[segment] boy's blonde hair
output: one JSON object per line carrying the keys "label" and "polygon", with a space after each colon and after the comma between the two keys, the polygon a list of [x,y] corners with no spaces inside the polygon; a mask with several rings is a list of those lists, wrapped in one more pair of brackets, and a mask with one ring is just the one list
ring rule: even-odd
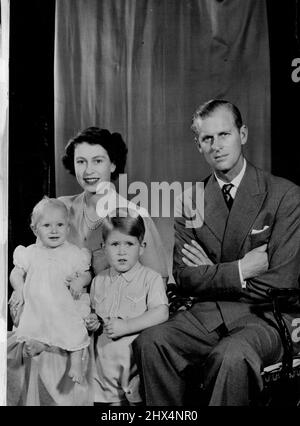
{"label": "boy's blonde hair", "polygon": [[34,208],[31,215],[31,222],[30,226],[33,231],[37,230],[36,229],[37,224],[39,221],[46,207],[52,207],[64,210],[65,213],[68,221],[69,217],[69,211],[65,204],[61,201],[55,198],[50,198],[46,196],[44,196],[42,200],[37,203]]}

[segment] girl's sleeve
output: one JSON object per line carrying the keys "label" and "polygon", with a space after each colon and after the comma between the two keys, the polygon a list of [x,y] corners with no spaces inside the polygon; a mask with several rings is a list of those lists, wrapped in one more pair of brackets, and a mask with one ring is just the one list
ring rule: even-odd
{"label": "girl's sleeve", "polygon": [[80,273],[83,272],[84,272],[90,269],[91,261],[91,253],[88,249],[84,248],[81,248],[79,252],[79,256],[78,262],[76,266],[76,271]]}
{"label": "girl's sleeve", "polygon": [[26,272],[27,272],[29,268],[30,258],[30,251],[28,247],[27,248],[21,245],[18,245],[14,251],[13,256],[13,264],[18,267],[22,269]]}
{"label": "girl's sleeve", "polygon": [[161,276],[157,274],[153,274],[150,278],[148,284],[147,301],[147,305],[148,309],[151,309],[160,305],[165,304],[163,305],[168,305],[168,299],[166,293],[165,286]]}
{"label": "girl's sleeve", "polygon": [[146,242],[146,246],[140,260],[143,265],[153,269],[157,272],[164,278],[168,278],[168,265],[166,253],[161,240],[160,236],[154,223],[150,216],[143,217],[145,228],[145,234],[144,241]]}

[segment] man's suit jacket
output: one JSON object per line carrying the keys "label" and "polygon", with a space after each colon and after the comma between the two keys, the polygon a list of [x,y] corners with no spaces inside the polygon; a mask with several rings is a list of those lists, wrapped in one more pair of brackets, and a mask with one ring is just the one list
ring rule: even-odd
{"label": "man's suit jacket", "polygon": [[[246,171],[238,188],[230,214],[225,203],[222,193],[214,175],[205,180],[204,189],[196,185],[193,189],[193,193],[183,193],[178,202],[177,207],[183,210],[182,216],[175,218],[175,242],[173,262],[173,276],[185,295],[197,297],[198,301],[190,310],[210,332],[224,321],[228,328],[241,317],[250,313],[260,314],[271,309],[266,290],[271,287],[297,288],[300,274],[300,188],[291,182],[274,176],[255,167],[247,162]],[[248,280],[246,290],[242,289],[238,267],[238,262],[247,252],[267,242],[269,266],[267,271],[259,276]],[[190,244],[192,238],[199,243],[213,264],[188,267],[182,261],[182,250],[184,242]],[[191,211],[196,208],[204,223],[194,228],[186,228],[186,223],[191,220]],[[204,190],[204,218],[203,215],[203,206],[195,205],[197,187],[199,191]],[[295,310],[291,304],[290,311]]]}

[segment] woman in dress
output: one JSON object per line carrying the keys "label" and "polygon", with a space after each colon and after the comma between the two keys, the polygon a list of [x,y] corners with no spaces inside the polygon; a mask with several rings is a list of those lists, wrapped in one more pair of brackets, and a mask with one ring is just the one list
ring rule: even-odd
{"label": "woman in dress", "polygon": [[[82,194],[60,197],[69,210],[69,219],[70,229],[67,240],[81,248],[85,247],[90,250],[92,254],[91,278],[108,266],[102,246],[102,224],[103,218],[97,214],[97,207],[103,196],[99,190],[99,185],[104,184],[116,179],[124,170],[126,162],[127,148],[120,134],[96,127],[89,127],[78,134],[68,142],[63,159],[63,164],[76,178],[83,190]],[[67,353],[54,347],[35,356],[23,358],[23,344],[17,342],[14,331],[8,335],[8,368],[7,401],[8,405],[92,405],[94,400],[92,392],[92,374],[93,354],[86,353],[84,359],[84,377],[81,383],[72,382],[68,376],[69,365]],[[160,273],[166,283],[168,273],[166,255],[158,232],[151,218],[145,213],[143,217],[146,230],[145,235],[146,246],[140,262]],[[122,208],[128,201],[121,197],[117,199]],[[111,186],[109,195],[113,198],[116,194]]]}
{"label": "woman in dress", "polygon": [[[92,253],[92,265],[93,273],[96,274],[108,267],[103,248],[101,248],[102,239],[102,225],[103,217],[99,217],[96,211],[102,196],[112,200],[117,200],[117,205],[112,207],[113,211],[116,207],[125,207],[129,203],[132,209],[132,204],[114,192],[114,185],[106,184],[117,179],[120,173],[124,172],[126,162],[127,148],[124,141],[119,133],[111,133],[107,130],[96,127],[89,127],[78,134],[68,142],[63,159],[64,166],[75,177],[84,191],[78,195],[59,197],[69,209],[71,226],[68,240],[80,247],[87,247]],[[166,255],[158,232],[149,214],[143,209],[143,217],[146,230],[145,237],[146,246],[140,263],[149,267],[160,273],[166,281],[168,275]],[[98,189],[102,187],[107,188],[109,193]]]}

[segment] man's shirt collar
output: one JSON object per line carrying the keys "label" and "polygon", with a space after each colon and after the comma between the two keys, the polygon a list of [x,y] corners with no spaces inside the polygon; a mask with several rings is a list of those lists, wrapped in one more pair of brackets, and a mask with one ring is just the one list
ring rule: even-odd
{"label": "man's shirt collar", "polygon": [[244,161],[243,166],[239,174],[230,182],[225,182],[218,178],[215,172],[214,174],[219,185],[221,189],[224,185],[229,183],[233,184],[236,189],[238,188],[243,177],[245,173],[247,163],[244,157]]}

